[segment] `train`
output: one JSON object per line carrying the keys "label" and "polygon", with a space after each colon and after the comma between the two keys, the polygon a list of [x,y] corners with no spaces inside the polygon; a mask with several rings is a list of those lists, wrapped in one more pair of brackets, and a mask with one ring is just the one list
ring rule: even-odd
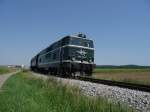
{"label": "train", "polygon": [[88,37],[84,34],[80,33],[76,35],[69,35],[64,37],[50,45],[46,48],[41,51],[31,59],[30,67],[32,71],[43,72],[54,75],[73,76],[79,75],[82,76],[91,76],[93,71],[94,65],[95,67],[94,60],[94,45],[93,40],[89,39],[86,38]]}

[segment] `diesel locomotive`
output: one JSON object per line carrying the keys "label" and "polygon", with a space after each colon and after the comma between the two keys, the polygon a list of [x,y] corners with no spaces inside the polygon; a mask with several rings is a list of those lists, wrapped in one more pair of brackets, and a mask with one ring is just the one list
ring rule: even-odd
{"label": "diesel locomotive", "polygon": [[92,75],[92,73],[94,65],[94,45],[92,40],[88,39],[87,39],[85,34],[78,34],[76,35],[72,35],[66,36],[59,40],[60,41],[55,42],[40,52],[35,56],[31,59],[31,64],[30,66],[31,70],[35,71],[46,72],[55,75],[84,75],[88,76]]}

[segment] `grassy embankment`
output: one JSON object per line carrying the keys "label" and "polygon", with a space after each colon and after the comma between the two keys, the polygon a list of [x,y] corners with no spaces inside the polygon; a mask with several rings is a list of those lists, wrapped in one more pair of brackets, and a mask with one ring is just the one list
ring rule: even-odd
{"label": "grassy embankment", "polygon": [[59,83],[54,80],[43,81],[34,77],[30,75],[30,72],[24,72],[20,73],[17,73],[19,74],[13,76],[7,80],[2,89],[4,90],[0,92],[0,112],[131,112],[132,110],[120,104],[114,104],[110,102],[109,103],[106,99],[98,98],[94,97],[94,98],[82,95],[78,88],[74,87],[71,87],[67,85],[62,85],[61,82]]}
{"label": "grassy embankment", "polygon": [[0,75],[3,74],[4,74],[16,71],[16,69],[14,68],[2,67],[0,67]]}
{"label": "grassy embankment", "polygon": [[96,68],[94,71],[93,77],[96,78],[110,80],[125,82],[134,83],[148,85],[150,85],[150,69],[148,68],[143,68],[139,69],[141,68],[136,69],[124,68]]}

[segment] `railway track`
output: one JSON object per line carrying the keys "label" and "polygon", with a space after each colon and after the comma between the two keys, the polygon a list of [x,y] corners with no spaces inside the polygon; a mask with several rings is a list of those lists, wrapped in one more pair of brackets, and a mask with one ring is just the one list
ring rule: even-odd
{"label": "railway track", "polygon": [[[109,80],[97,79],[90,77],[79,76],[71,77],[57,76],[56,77],[64,78],[73,79],[77,80],[90,82],[93,83],[102,84],[111,86],[115,86],[119,87],[124,88],[135,90],[141,91],[144,92],[149,92],[150,94],[150,86],[146,85],[138,84],[129,83],[123,82],[113,81]],[[43,75],[47,75],[49,74],[45,74]]]}
{"label": "railway track", "polygon": [[90,77],[85,77],[78,76],[74,77],[71,77],[71,79],[75,79],[83,81],[86,81],[94,83],[108,85],[113,86],[117,86],[123,88],[131,89],[145,92],[150,92],[150,86],[138,84],[128,83],[115,81],[105,80],[92,78]]}

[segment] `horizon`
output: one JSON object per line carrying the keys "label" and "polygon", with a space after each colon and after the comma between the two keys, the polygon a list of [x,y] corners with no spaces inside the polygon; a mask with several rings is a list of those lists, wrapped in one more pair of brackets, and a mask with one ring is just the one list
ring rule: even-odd
{"label": "horizon", "polygon": [[[97,68],[99,66],[103,66],[101,67],[106,66],[112,66],[116,67],[114,66],[118,67],[127,66],[131,66],[144,67],[150,67],[149,65],[145,66],[146,65],[131,65],[133,64],[125,65],[97,65],[96,63]],[[22,66],[22,65],[21,65],[19,64],[20,65],[10,64],[8,65],[0,65],[1,66]],[[23,65],[24,66],[26,67],[30,67],[30,65]]]}
{"label": "horizon", "polygon": [[133,1],[128,0],[124,1],[116,0],[112,1],[110,0],[106,1],[104,0],[96,1],[98,0],[89,1],[91,0],[82,1],[78,0],[74,1],[67,0],[61,1],[52,1],[46,0],[42,1],[38,0],[28,0],[24,1],[16,0],[10,1],[12,0],[0,0],[0,39],[1,37],[0,46],[0,65],[25,65],[29,66],[31,58],[48,46],[54,42],[67,35],[71,35],[80,32],[86,33],[87,38],[94,40],[95,52],[95,64],[100,65],[131,65],[150,66],[150,52],[148,52],[150,47],[150,10],[150,2],[147,0],[131,0]]}

